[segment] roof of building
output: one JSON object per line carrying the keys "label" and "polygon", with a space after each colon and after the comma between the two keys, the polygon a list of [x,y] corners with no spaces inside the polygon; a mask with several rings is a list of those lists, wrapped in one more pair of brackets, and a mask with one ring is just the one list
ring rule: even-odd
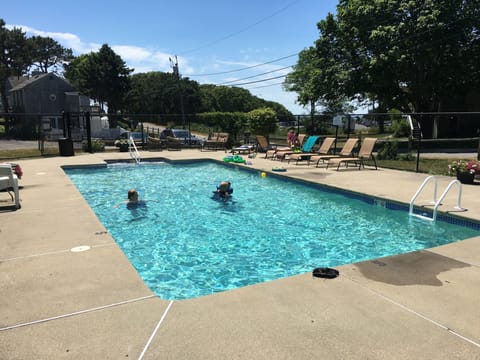
{"label": "roof of building", "polygon": [[17,91],[27,87],[34,83],[43,79],[46,77],[53,77],[68,83],[65,79],[59,77],[52,73],[40,73],[42,74],[37,74],[30,77],[15,85],[10,91]]}
{"label": "roof of building", "polygon": [[24,76],[10,76],[7,81],[8,81],[9,87],[6,89],[10,88],[10,89],[15,87],[24,82],[28,80],[28,77]]}

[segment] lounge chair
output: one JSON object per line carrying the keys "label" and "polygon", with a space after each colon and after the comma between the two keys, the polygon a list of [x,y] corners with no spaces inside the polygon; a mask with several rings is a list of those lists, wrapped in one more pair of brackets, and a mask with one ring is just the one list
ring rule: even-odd
{"label": "lounge chair", "polygon": [[[293,153],[291,147],[285,146],[279,147],[279,146],[272,150],[268,151],[266,155],[266,158],[270,157],[272,159],[278,159],[282,160],[288,154],[289,154]],[[303,147],[305,141],[308,137],[304,134],[300,134],[297,138],[299,145],[300,143]]]}
{"label": "lounge chair", "polygon": [[333,145],[335,141],[335,138],[330,137],[326,137],[322,143],[322,144],[318,150],[319,151],[308,153],[294,153],[289,155],[288,164],[292,160],[296,160],[296,166],[300,160],[307,160],[307,165],[309,165],[312,156],[325,155],[329,154]]}
{"label": "lounge chair", "polygon": [[349,138],[351,139],[347,139],[347,140],[339,153],[334,155],[333,154],[321,155],[317,155],[311,156],[310,162],[311,161],[316,161],[316,167],[319,167],[320,162],[324,162],[334,158],[348,157],[352,157],[353,152],[358,143],[358,139],[356,138]]}
{"label": "lounge chair", "polygon": [[294,154],[298,154],[298,156],[302,156],[309,157],[311,156],[312,149],[318,140],[320,136],[314,135],[308,137],[301,149],[301,153],[295,153],[295,152],[291,150],[278,152],[275,154],[276,158],[281,160],[282,162],[286,157],[287,155],[290,156]]}
{"label": "lounge chair", "polygon": [[152,136],[148,136],[147,139],[147,145],[149,149],[162,149],[165,145],[165,141],[159,138],[154,137]]}
{"label": "lounge chair", "polygon": [[256,135],[255,137],[257,145],[257,152],[260,152],[265,153],[269,150],[272,149],[272,145],[269,142],[265,136],[260,135]]}
{"label": "lounge chair", "polygon": [[225,150],[226,153],[228,143],[229,133],[225,133],[219,132],[217,133],[213,133],[203,144],[202,150]]}
{"label": "lounge chair", "polygon": [[348,164],[353,162],[356,166],[358,163],[358,167],[359,171],[362,167],[365,167],[364,161],[372,159],[376,170],[377,168],[378,170],[375,158],[373,154],[374,147],[377,140],[376,138],[365,138],[363,141],[359,151],[358,156],[354,157],[350,157],[330,159],[327,164],[327,169],[330,164],[337,164],[337,172],[339,169],[341,164],[344,163],[348,168]]}
{"label": "lounge chair", "polygon": [[182,144],[180,139],[175,137],[167,136],[167,141],[166,146],[167,150],[181,150]]}
{"label": "lounge chair", "polygon": [[250,144],[245,144],[231,149],[231,153],[234,154],[250,154],[255,151],[255,146]]}
{"label": "lounge chair", "polygon": [[274,144],[270,144],[265,137],[261,136],[257,136],[257,142],[259,146],[260,147],[264,149],[265,154],[265,158],[273,158],[274,154],[278,151],[287,151],[291,150],[291,148],[287,146],[279,146]]}
{"label": "lounge chair", "polygon": [[[18,177],[14,173],[11,164],[0,164],[0,191],[7,191],[10,196],[12,201],[14,201],[15,205],[15,210],[21,207],[20,203],[19,192]],[[13,190],[13,195],[11,194]]]}
{"label": "lounge chair", "polygon": [[257,147],[256,151],[259,152],[265,153],[265,157],[266,159],[269,153],[269,152],[273,151],[278,147],[275,145],[270,143],[265,136],[260,135],[256,135],[256,139]]}

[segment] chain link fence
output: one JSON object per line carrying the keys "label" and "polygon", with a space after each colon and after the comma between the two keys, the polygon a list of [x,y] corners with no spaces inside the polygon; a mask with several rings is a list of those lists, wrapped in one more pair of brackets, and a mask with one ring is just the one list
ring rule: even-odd
{"label": "chain link fence", "polygon": [[[202,133],[231,130],[233,145],[251,141],[254,137],[249,128],[247,123],[237,124],[229,129],[221,129],[226,124],[202,124],[197,115],[133,114],[122,114],[79,113],[18,114],[0,113],[0,159],[16,156],[13,150],[9,156],[8,148],[16,149],[21,148],[31,150],[32,155],[70,155],[77,151],[98,151],[104,145],[110,147],[123,131],[136,129],[156,137],[163,128],[201,129]],[[457,112],[455,113],[426,113],[396,114],[375,113],[365,114],[335,114],[299,115],[292,117],[278,117],[278,131],[270,136],[273,142],[280,143],[285,142],[285,135],[288,129],[294,127],[298,133],[335,136],[339,138],[374,136],[380,138],[379,146],[387,142],[395,142],[400,152],[409,152],[419,155],[424,152],[440,151],[445,152],[479,152],[480,112],[467,113]]]}

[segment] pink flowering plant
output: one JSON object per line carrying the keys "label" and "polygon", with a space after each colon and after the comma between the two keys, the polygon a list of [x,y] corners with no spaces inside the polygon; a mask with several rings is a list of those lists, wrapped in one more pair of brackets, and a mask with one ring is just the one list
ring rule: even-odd
{"label": "pink flowering plant", "polygon": [[480,174],[480,162],[476,161],[454,160],[456,161],[454,161],[448,165],[449,169],[449,174],[451,175],[455,175],[459,173],[461,173]]}

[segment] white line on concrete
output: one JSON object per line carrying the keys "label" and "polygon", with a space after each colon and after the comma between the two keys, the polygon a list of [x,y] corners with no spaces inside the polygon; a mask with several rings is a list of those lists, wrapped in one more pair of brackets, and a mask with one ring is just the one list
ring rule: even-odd
{"label": "white line on concrete", "polygon": [[138,360],[142,360],[149,346],[160,326],[162,324],[174,301],[172,299],[169,304],[155,328],[138,359]]}
{"label": "white line on concrete", "polygon": [[[64,249],[66,250],[61,250],[57,251],[42,253],[29,255],[17,257],[12,258],[0,259],[0,262],[4,262],[11,261],[26,259],[31,258],[44,256],[65,253],[70,253],[72,249]],[[92,246],[90,247],[94,248],[106,246],[116,245],[116,243],[109,243],[105,244],[101,244]]]}
{"label": "white line on concrete", "polygon": [[22,327],[33,325],[50,321],[65,318],[83,314],[96,311],[127,304],[152,298],[157,297],[154,295],[149,295],[147,296],[141,297],[127,300],[111,304],[101,306],[83,310],[66,314],[64,314],[48,318],[18,324],[0,328],[0,331],[4,331]]}
{"label": "white line on concrete", "polygon": [[474,345],[475,346],[480,348],[480,343],[477,342],[467,337],[460,334],[454,330],[416,311],[390,298],[375,290],[370,288],[351,278],[342,274],[342,278],[343,277],[347,279],[359,286],[371,292],[393,304],[423,319],[428,321],[433,324],[464,340]]}

